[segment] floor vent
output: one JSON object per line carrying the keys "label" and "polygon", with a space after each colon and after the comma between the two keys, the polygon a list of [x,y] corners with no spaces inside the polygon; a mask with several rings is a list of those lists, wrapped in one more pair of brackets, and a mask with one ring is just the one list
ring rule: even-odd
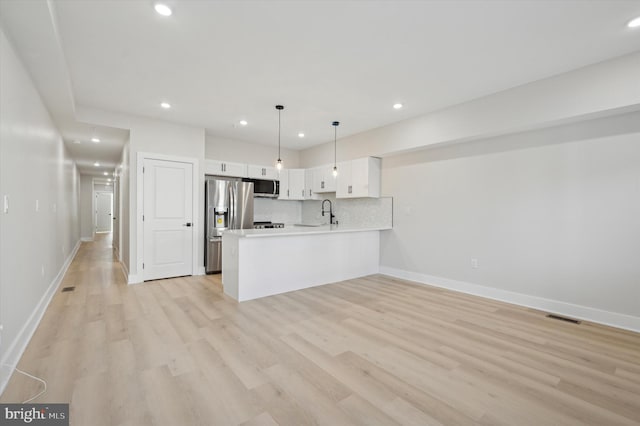
{"label": "floor vent", "polygon": [[547,317],[550,318],[558,320],[576,324],[580,324],[582,322],[581,321],[574,319],[561,316],[552,314],[548,314]]}
{"label": "floor vent", "polygon": [[62,292],[70,292],[75,290],[75,286],[71,286],[69,287],[64,287],[62,290]]}

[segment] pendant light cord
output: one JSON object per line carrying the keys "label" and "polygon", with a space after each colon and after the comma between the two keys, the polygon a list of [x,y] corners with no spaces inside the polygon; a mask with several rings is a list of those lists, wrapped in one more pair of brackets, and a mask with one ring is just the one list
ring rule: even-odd
{"label": "pendant light cord", "polygon": [[334,169],[337,165],[337,125],[334,125]]}
{"label": "pendant light cord", "polygon": [[276,105],[275,107],[278,111],[278,158],[276,164],[278,171],[280,171],[282,167],[281,152],[281,112],[284,108],[284,106],[282,105]]}
{"label": "pendant light cord", "polygon": [[337,176],[337,128],[341,122],[335,121],[331,123],[334,127],[334,168],[333,172],[334,176]]}

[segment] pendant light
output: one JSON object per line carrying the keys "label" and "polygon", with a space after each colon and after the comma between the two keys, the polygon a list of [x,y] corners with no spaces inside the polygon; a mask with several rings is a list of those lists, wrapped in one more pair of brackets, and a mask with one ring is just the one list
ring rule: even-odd
{"label": "pendant light", "polygon": [[337,127],[341,124],[337,121],[335,121],[331,124],[334,126],[334,159],[333,176],[335,177],[338,175],[337,162],[336,163],[337,153],[336,147],[337,143]]}
{"label": "pendant light", "polygon": [[276,105],[275,107],[278,111],[278,158],[276,163],[276,167],[279,172],[282,169],[281,150],[281,112],[284,108],[284,106],[280,105]]}

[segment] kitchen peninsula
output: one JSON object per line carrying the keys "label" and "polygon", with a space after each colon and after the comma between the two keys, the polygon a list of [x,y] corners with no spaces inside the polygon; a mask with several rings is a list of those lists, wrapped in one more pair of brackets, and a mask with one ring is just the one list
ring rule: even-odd
{"label": "kitchen peninsula", "polygon": [[365,227],[333,225],[315,227],[293,226],[280,229],[257,229],[228,231],[223,234],[222,278],[225,294],[241,302],[258,298],[340,281],[377,273],[379,266],[379,232],[391,228],[391,226]]}

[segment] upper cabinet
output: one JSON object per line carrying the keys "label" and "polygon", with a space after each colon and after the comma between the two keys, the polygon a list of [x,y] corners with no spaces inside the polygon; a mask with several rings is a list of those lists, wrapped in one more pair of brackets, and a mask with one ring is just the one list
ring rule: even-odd
{"label": "upper cabinet", "polygon": [[247,165],[248,173],[248,177],[251,178],[262,179],[275,180],[279,180],[278,170],[274,167],[270,167],[254,165]]}
{"label": "upper cabinet", "polygon": [[247,177],[247,165],[245,164],[222,161],[206,159],[205,162],[205,174],[210,175],[230,176],[237,177]]}
{"label": "upper cabinet", "polygon": [[278,199],[287,200],[305,200],[305,183],[306,173],[305,169],[284,169],[280,171],[280,194]]}
{"label": "upper cabinet", "polygon": [[333,165],[325,165],[327,166],[322,166],[312,169],[313,177],[312,191],[315,193],[336,192],[336,177],[333,176]]}
{"label": "upper cabinet", "polygon": [[289,189],[290,193],[289,198],[291,200],[305,200],[305,187],[306,177],[304,169],[289,169]]}
{"label": "upper cabinet", "polygon": [[314,181],[314,169],[305,169],[305,199],[319,199],[319,195],[315,193],[313,189]]}
{"label": "upper cabinet", "polygon": [[360,198],[365,197],[376,198],[380,198],[381,176],[381,159],[372,157],[368,157],[350,161],[342,162],[337,165],[338,169],[338,175],[336,179],[336,198]]}
{"label": "upper cabinet", "polygon": [[338,173],[337,177],[333,177],[333,164],[307,169],[283,169],[279,173],[275,167],[242,164],[209,159],[205,160],[205,174],[212,175],[253,178],[257,179],[280,180],[280,192],[279,199],[288,200],[315,200],[324,198],[326,193],[336,192],[336,198],[379,198],[381,183],[381,158],[367,157],[359,159],[337,163]]}

